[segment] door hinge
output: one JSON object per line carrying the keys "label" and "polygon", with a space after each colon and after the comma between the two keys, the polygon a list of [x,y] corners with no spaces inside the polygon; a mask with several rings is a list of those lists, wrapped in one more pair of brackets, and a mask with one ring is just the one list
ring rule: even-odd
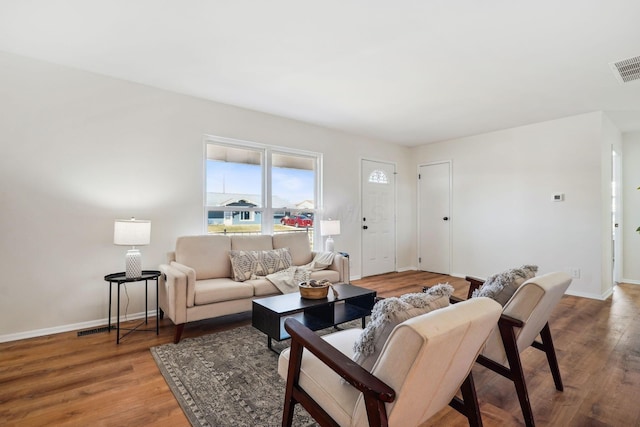
{"label": "door hinge", "polygon": [[421,262],[421,258],[420,256],[418,260],[419,262],[420,264]]}
{"label": "door hinge", "polygon": [[421,177],[421,174],[418,174],[418,178],[420,181]]}

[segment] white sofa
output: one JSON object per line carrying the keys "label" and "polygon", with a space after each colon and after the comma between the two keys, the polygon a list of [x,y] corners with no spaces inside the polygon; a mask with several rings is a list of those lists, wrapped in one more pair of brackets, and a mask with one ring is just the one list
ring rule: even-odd
{"label": "white sofa", "polygon": [[[288,248],[293,266],[301,266],[310,263],[316,254],[311,251],[307,232],[292,232],[270,235],[214,235],[184,236],[177,239],[175,251],[168,254],[167,264],[160,264],[159,303],[161,319],[166,314],[176,325],[174,343],[178,343],[186,323],[226,315],[250,311],[253,299],[280,294],[279,290],[268,279],[260,278],[238,281],[233,280],[233,272],[229,252],[233,250],[252,251],[266,251],[283,248]],[[323,270],[311,272],[311,278],[318,280],[326,279],[334,283],[349,282],[349,258],[337,252],[330,267]]]}

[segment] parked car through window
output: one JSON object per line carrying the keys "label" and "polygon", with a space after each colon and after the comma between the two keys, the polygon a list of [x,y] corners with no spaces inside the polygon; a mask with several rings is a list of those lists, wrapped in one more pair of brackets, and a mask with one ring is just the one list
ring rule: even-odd
{"label": "parked car through window", "polygon": [[286,216],[281,219],[281,224],[284,225],[296,227],[313,227],[313,220],[307,216],[301,215],[292,215],[290,216]]}

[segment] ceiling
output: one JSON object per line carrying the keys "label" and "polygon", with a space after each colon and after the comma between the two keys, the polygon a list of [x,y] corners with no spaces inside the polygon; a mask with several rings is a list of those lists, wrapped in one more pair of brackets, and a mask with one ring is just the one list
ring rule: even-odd
{"label": "ceiling", "polygon": [[56,63],[169,90],[409,146],[460,137],[594,111],[607,111],[622,131],[640,130],[640,80],[620,85],[608,63],[640,55],[640,0],[545,0],[534,2],[486,0],[399,0],[327,0],[320,2],[293,0],[249,1],[179,0],[0,0],[0,50]]}

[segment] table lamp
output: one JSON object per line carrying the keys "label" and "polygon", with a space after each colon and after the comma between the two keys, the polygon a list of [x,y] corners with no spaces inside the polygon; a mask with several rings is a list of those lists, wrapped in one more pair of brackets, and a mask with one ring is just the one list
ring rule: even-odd
{"label": "table lamp", "polygon": [[129,220],[115,220],[114,229],[114,244],[118,245],[133,246],[128,251],[126,255],[126,271],[125,269],[126,278],[137,278],[142,276],[141,252],[135,246],[148,245],[150,242],[150,232],[151,224],[149,220],[136,220],[132,218]]}
{"label": "table lamp", "polygon": [[325,251],[330,252],[334,252],[334,241],[332,236],[340,235],[340,220],[330,220],[321,220],[321,236],[328,236],[325,245]]}

